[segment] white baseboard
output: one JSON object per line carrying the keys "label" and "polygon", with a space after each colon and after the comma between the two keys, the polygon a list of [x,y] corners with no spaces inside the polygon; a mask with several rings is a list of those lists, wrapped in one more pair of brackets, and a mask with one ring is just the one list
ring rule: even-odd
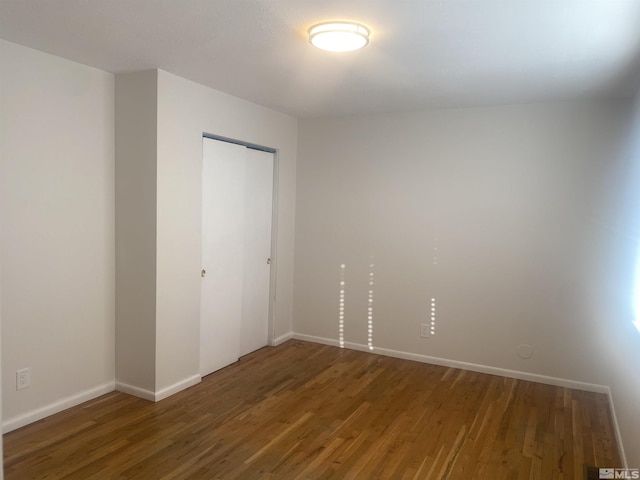
{"label": "white baseboard", "polygon": [[626,457],[622,440],[622,438],[614,406],[613,398],[612,393],[609,387],[607,387],[608,403],[609,403],[610,411],[611,416],[618,449],[620,454],[621,460],[624,468],[629,468]]}
{"label": "white baseboard", "polygon": [[162,389],[156,392],[120,382],[116,382],[115,386],[115,390],[139,397],[153,402],[157,402],[166,398],[178,392],[201,382],[201,376],[197,374]]}
{"label": "white baseboard", "polygon": [[147,400],[155,402],[155,394],[153,391],[140,388],[135,386],[120,382],[115,382],[115,390]]}
{"label": "white baseboard", "polygon": [[116,384],[112,381],[70,396],[65,397],[50,404],[45,406],[5,420],[2,423],[2,432],[7,433],[42,419],[100,396],[113,391]]}
{"label": "white baseboard", "polygon": [[289,332],[277,338],[276,338],[272,341],[270,345],[273,346],[278,346],[291,339],[295,337],[293,332]]}
{"label": "white baseboard", "polygon": [[201,382],[201,378],[200,374],[196,374],[167,387],[160,390],[155,393],[155,397],[154,401],[157,402],[174,394],[185,389],[197,384]]}
{"label": "white baseboard", "polygon": [[154,392],[123,383],[111,381],[98,386],[61,399],[43,407],[7,419],[2,422],[2,433],[7,433],[37,421],[115,390],[155,402],[159,401],[182,390],[199,383],[201,379],[200,375],[195,375],[163,389],[157,392]]}
{"label": "white baseboard", "polygon": [[[387,356],[443,366],[468,370],[477,372],[557,386],[588,391],[605,394],[609,394],[609,387],[604,385],[600,385],[565,379],[518,371],[447,359],[377,347],[371,350],[366,345],[349,342],[344,343],[345,348],[373,353]],[[311,342],[335,346],[339,346],[338,340],[295,333],[292,338]]]}

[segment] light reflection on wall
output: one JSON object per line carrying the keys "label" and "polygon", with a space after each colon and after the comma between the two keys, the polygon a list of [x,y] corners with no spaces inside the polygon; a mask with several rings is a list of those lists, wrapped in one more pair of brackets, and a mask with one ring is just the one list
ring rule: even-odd
{"label": "light reflection on wall", "polygon": [[345,309],[345,292],[346,288],[345,281],[345,273],[346,265],[341,263],[339,274],[339,317],[338,327],[339,345],[342,348],[344,348],[344,331]]}
{"label": "light reflection on wall", "polygon": [[369,277],[368,282],[369,286],[368,293],[367,321],[368,333],[368,346],[369,350],[374,350],[373,341],[373,297],[374,275],[374,264],[370,262],[369,267]]}
{"label": "light reflection on wall", "polygon": [[640,332],[640,248],[637,254],[637,258],[635,272],[635,289],[634,310],[634,314],[635,320],[632,322],[638,331]]}
{"label": "light reflection on wall", "polygon": [[433,265],[437,265],[438,263],[438,238],[436,237],[434,238],[433,257]]}
{"label": "light reflection on wall", "polygon": [[435,335],[436,315],[436,305],[435,298],[431,298],[431,304],[430,325],[430,331],[431,335]]}
{"label": "light reflection on wall", "polygon": [[636,254],[635,277],[634,294],[633,305],[633,313],[634,319],[632,322],[638,331],[640,332],[640,249],[639,247]]}
{"label": "light reflection on wall", "polygon": [[[430,334],[431,336],[435,335],[436,331],[436,300],[433,296],[431,299],[430,312]],[[438,243],[438,238],[434,236],[433,243],[433,265],[436,266],[438,265],[439,256]],[[434,270],[434,278],[437,274]]]}

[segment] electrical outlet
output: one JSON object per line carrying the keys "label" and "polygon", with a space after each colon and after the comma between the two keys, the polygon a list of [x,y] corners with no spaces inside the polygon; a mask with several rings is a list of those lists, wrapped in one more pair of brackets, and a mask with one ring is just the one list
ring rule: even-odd
{"label": "electrical outlet", "polygon": [[421,334],[420,332],[421,337],[430,337],[431,335],[430,328],[429,324],[421,324]]}
{"label": "electrical outlet", "polygon": [[31,372],[30,368],[27,368],[16,371],[16,389],[18,390],[26,388],[30,386],[31,380]]}

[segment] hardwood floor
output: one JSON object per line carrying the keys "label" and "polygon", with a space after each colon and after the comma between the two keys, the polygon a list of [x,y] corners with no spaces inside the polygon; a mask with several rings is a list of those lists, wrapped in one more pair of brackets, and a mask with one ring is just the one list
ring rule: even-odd
{"label": "hardwood floor", "polygon": [[621,467],[605,395],[591,393],[420,363],[292,340],[276,348],[267,347],[242,358],[239,362],[204,378],[202,383],[155,404],[116,391],[10,433],[4,436],[5,479],[298,479],[390,479],[583,480],[583,465]]}

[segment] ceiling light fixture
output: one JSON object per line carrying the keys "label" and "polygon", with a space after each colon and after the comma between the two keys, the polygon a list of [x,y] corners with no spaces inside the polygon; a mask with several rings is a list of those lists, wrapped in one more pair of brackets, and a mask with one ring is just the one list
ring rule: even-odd
{"label": "ceiling light fixture", "polygon": [[309,30],[309,40],[311,44],[318,48],[326,50],[339,52],[356,50],[362,48],[368,44],[369,40],[369,30],[362,25],[350,22],[326,22],[312,26]]}

